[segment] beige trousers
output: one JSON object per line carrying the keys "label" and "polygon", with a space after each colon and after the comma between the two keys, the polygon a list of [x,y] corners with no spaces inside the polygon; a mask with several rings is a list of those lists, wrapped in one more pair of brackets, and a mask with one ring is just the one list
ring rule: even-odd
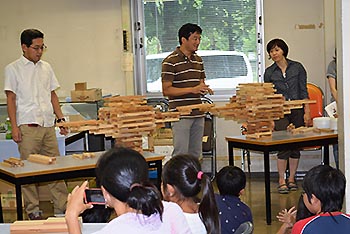
{"label": "beige trousers", "polygon": [[[54,127],[31,127],[27,125],[21,125],[20,128],[22,136],[22,141],[18,143],[18,147],[22,160],[26,160],[29,156],[29,154],[40,154],[54,157],[60,155],[55,131]],[[66,185],[63,180],[61,181],[55,181],[51,183],[48,183],[48,188],[51,194],[54,205],[54,214],[61,214],[65,212],[68,194]],[[40,211],[39,204],[39,200],[38,189],[37,184],[30,184],[28,185],[23,185],[22,190],[24,201],[25,209],[28,214],[34,212]]]}

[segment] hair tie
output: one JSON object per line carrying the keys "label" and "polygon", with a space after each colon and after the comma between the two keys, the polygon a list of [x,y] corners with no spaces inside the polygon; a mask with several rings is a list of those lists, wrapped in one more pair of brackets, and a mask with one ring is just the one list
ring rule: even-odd
{"label": "hair tie", "polygon": [[133,188],[137,187],[141,187],[143,186],[139,183],[134,183],[130,186],[129,190],[132,191]]}
{"label": "hair tie", "polygon": [[201,180],[202,179],[202,175],[205,174],[201,171],[198,171],[197,175],[197,179]]}

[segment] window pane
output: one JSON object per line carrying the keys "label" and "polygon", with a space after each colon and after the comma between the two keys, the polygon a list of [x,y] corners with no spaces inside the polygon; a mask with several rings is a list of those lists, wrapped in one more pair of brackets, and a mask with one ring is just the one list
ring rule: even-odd
{"label": "window pane", "polygon": [[146,49],[146,72],[147,92],[161,92],[161,61],[179,45],[177,33],[179,28],[186,23],[196,23],[203,29],[202,38],[198,53],[203,59],[207,78],[206,82],[214,90],[227,90],[231,93],[238,83],[257,81],[256,68],[256,18],[255,14],[256,10],[256,0],[196,0],[192,1],[186,0],[165,0],[161,1],[153,0],[144,0],[144,17]]}

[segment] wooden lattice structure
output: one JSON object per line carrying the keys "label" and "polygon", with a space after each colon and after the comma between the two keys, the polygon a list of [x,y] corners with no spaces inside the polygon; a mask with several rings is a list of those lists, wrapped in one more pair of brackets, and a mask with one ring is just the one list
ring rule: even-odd
{"label": "wooden lattice structure", "polygon": [[[273,121],[281,118],[286,114],[290,113],[291,109],[302,108],[304,103],[314,103],[315,101],[298,100],[294,101],[285,101],[284,97],[280,94],[275,94],[275,90],[273,84],[269,83],[248,83],[238,85],[237,90],[237,95],[231,98],[229,103],[223,106],[217,107],[213,104],[201,104],[178,107],[176,112],[161,112],[148,105],[145,96],[116,96],[104,99],[104,106],[100,108],[98,114],[99,120],[91,120],[60,123],[56,126],[68,127],[75,131],[88,131],[94,134],[102,134],[116,139],[118,143],[142,152],[142,138],[144,135],[153,136],[157,128],[163,127],[165,122],[179,121],[181,115],[188,115],[192,110],[197,109],[204,112],[210,112],[213,114],[226,119],[231,119],[242,123],[247,122],[247,137],[258,138],[264,136],[272,136]],[[152,145],[148,147],[152,150]]]}
{"label": "wooden lattice structure", "polygon": [[247,138],[257,138],[271,136],[273,128],[273,121],[282,118],[286,114],[290,114],[292,109],[302,108],[303,104],[316,102],[309,100],[301,100],[285,101],[285,100],[282,94],[275,94],[274,84],[270,83],[247,83],[237,85],[237,95],[231,98],[229,103],[224,106],[211,108],[213,114],[226,119],[231,119],[242,123],[246,123],[247,133]]}
{"label": "wooden lattice structure", "polygon": [[[151,136],[155,133],[156,129],[164,126],[164,122],[178,121],[180,117],[180,112],[161,112],[151,106],[147,105],[146,96],[114,96],[116,97],[104,98],[104,106],[99,109],[98,114],[99,120],[90,120],[60,123],[56,126],[68,127],[75,131],[88,131],[93,134],[104,134],[105,136],[114,138],[118,143],[136,150],[142,153],[142,139],[144,135]],[[152,145],[149,147],[152,149]]]}

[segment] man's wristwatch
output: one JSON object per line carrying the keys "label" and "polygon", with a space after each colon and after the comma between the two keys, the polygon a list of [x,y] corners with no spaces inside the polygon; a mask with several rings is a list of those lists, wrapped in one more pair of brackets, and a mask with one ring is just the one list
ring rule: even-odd
{"label": "man's wristwatch", "polygon": [[58,118],[57,120],[56,118],[56,123],[59,123],[67,121],[64,119],[66,118]]}

